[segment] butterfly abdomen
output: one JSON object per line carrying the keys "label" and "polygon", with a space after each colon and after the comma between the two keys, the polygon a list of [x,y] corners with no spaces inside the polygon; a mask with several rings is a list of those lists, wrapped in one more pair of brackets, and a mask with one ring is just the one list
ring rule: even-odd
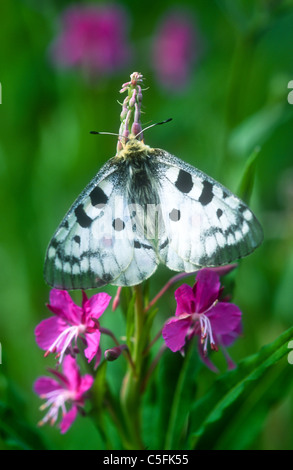
{"label": "butterfly abdomen", "polygon": [[133,231],[139,233],[149,240],[153,240],[153,244],[156,245],[160,229],[160,224],[162,223],[160,215],[161,211],[160,204],[160,200],[158,194],[158,180],[156,176],[156,168],[155,161],[148,155],[140,153],[134,154],[124,162],[127,169],[127,176],[126,198],[128,202],[132,216]]}

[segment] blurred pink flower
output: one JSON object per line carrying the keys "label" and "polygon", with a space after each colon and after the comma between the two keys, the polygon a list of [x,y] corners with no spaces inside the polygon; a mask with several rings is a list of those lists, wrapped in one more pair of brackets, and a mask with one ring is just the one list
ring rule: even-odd
{"label": "blurred pink flower", "polygon": [[[61,433],[65,433],[72,424],[76,417],[78,409],[84,407],[84,395],[92,385],[94,380],[92,376],[88,374],[81,376],[79,373],[79,368],[74,358],[68,355],[64,360],[63,365],[63,374],[55,370],[49,370],[55,376],[56,380],[46,376],[41,377],[37,379],[34,385],[34,392],[47,401],[41,407],[42,410],[50,408],[44,418],[40,421],[39,425],[42,425],[49,421],[51,425],[55,424],[60,410],[63,416],[62,420],[60,424]],[[65,407],[66,402],[72,405],[69,411]]]}
{"label": "blurred pink flower", "polygon": [[83,296],[82,307],[80,307],[73,302],[67,291],[52,289],[50,293],[50,302],[47,306],[56,316],[44,320],[36,327],[35,331],[36,341],[39,347],[46,351],[46,355],[52,352],[58,352],[57,357],[59,357],[59,363],[62,362],[63,356],[71,346],[73,341],[79,337],[83,338],[87,346],[84,353],[89,362],[96,356],[96,367],[98,364],[101,356],[99,345],[101,332],[100,334],[98,319],[103,313],[107,307],[111,299],[109,295],[105,293],[100,293],[93,295],[89,300],[83,291]]}
{"label": "blurred pink flower", "polygon": [[[212,269],[205,268],[199,271],[196,277],[196,284],[192,287],[185,284],[178,288],[175,292],[175,296],[177,303],[177,308],[175,313],[175,317],[170,318],[164,325],[162,333],[167,347],[173,351],[182,351],[185,343],[195,335],[200,338],[199,349],[203,359],[207,354],[208,342],[213,350],[218,350],[218,345],[225,346],[229,346],[240,335],[242,330],[240,309],[234,304],[220,300],[221,289],[219,275]],[[227,357],[229,365],[232,368],[232,361]],[[212,368],[211,363],[207,364]]]}
{"label": "blurred pink flower", "polygon": [[130,47],[127,40],[127,21],[126,14],[120,6],[112,4],[110,5],[78,5],[72,6],[65,10],[61,19],[62,28],[61,32],[53,44],[52,49],[52,57],[54,62],[58,65],[65,67],[78,67],[84,69],[92,75],[100,75],[109,74],[123,66],[130,56]]}
{"label": "blurred pink flower", "polygon": [[187,83],[190,76],[191,70],[194,60],[198,54],[198,44],[195,24],[189,14],[178,9],[171,12],[165,17],[159,27],[153,42],[152,55],[152,62],[158,79],[164,87],[173,90],[178,90],[184,87]]}

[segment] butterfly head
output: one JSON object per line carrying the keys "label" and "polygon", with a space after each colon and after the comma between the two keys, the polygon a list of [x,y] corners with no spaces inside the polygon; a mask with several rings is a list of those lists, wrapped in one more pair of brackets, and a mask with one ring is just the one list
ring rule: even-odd
{"label": "butterfly head", "polygon": [[120,159],[124,159],[125,160],[138,157],[141,156],[147,155],[147,151],[151,148],[145,144],[144,144],[143,140],[139,140],[137,135],[129,134],[129,135],[126,140],[125,138],[121,139],[122,149],[118,151],[116,157]]}

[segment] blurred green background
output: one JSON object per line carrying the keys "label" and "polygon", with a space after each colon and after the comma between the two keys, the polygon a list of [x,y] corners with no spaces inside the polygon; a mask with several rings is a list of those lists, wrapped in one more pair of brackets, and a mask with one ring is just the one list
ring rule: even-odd
{"label": "blurred green background", "polygon": [[[250,205],[264,226],[265,242],[255,253],[241,262],[237,272],[234,301],[243,311],[244,334],[229,351],[236,362],[257,351],[292,325],[293,283],[292,217],[293,197],[293,106],[288,103],[288,82],[293,79],[293,2],[288,0],[221,0],[165,1],[144,3],[127,0],[114,3],[125,11],[127,40],[132,53],[122,66],[111,72],[92,77],[77,68],[56,66],[50,58],[50,46],[60,32],[60,14],[73,3],[63,0],[17,0],[1,3],[0,58],[0,80],[2,87],[2,102],[0,106],[1,241],[0,250],[0,339],[2,351],[0,370],[0,448],[101,449],[100,437],[89,419],[80,417],[68,433],[62,437],[56,428],[35,426],[43,414],[38,408],[42,402],[32,391],[33,381],[55,363],[52,358],[44,358],[34,339],[34,327],[49,314],[45,306],[50,290],[43,280],[43,266],[46,247],[54,231],[74,199],[108,158],[115,154],[116,137],[89,135],[90,130],[118,132],[120,121],[119,89],[133,71],[139,71],[145,76],[144,109],[143,122],[147,124],[173,117],[173,122],[147,131],[144,139],[150,146],[163,148],[211,175],[236,193],[247,161],[256,146],[261,146]],[[152,56],[158,28],[173,7],[188,14],[196,33],[187,82],[173,89],[166,88],[158,78]],[[264,449],[293,449],[293,399],[292,390],[280,394],[262,416],[260,430],[247,444],[247,448]],[[117,335],[124,334],[120,311],[109,311],[103,317],[103,326],[112,327]],[[173,315],[176,303],[172,293],[158,305],[162,321]],[[170,271],[161,267],[150,282],[153,294],[170,278]],[[118,386],[124,368],[122,358],[107,368],[114,386]],[[216,375],[203,367],[199,374],[200,386],[199,395],[213,383]],[[293,365],[286,363],[287,373],[293,375]],[[115,296],[115,288],[107,287],[106,291]],[[215,357],[222,371],[226,367]],[[74,2],[81,6],[87,2]]]}

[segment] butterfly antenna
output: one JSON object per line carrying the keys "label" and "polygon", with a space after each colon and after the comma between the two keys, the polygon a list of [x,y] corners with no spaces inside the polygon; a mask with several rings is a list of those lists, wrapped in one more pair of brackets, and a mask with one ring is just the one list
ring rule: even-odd
{"label": "butterfly antenna", "polygon": [[106,135],[112,135],[118,137],[122,137],[119,134],[110,132],[98,131],[90,131],[90,134]]}
{"label": "butterfly antenna", "polygon": [[101,131],[90,131],[90,134],[103,135],[109,135],[118,137],[118,139],[121,143],[122,147],[126,146],[125,145],[123,141],[125,138],[123,135],[116,133]]}
{"label": "butterfly antenna", "polygon": [[169,118],[165,120],[157,123],[152,124],[148,126],[142,130],[137,134],[136,134],[135,138],[136,138],[145,131],[149,129],[150,128],[155,127],[155,126],[164,124],[168,122],[172,121],[172,118]]}

